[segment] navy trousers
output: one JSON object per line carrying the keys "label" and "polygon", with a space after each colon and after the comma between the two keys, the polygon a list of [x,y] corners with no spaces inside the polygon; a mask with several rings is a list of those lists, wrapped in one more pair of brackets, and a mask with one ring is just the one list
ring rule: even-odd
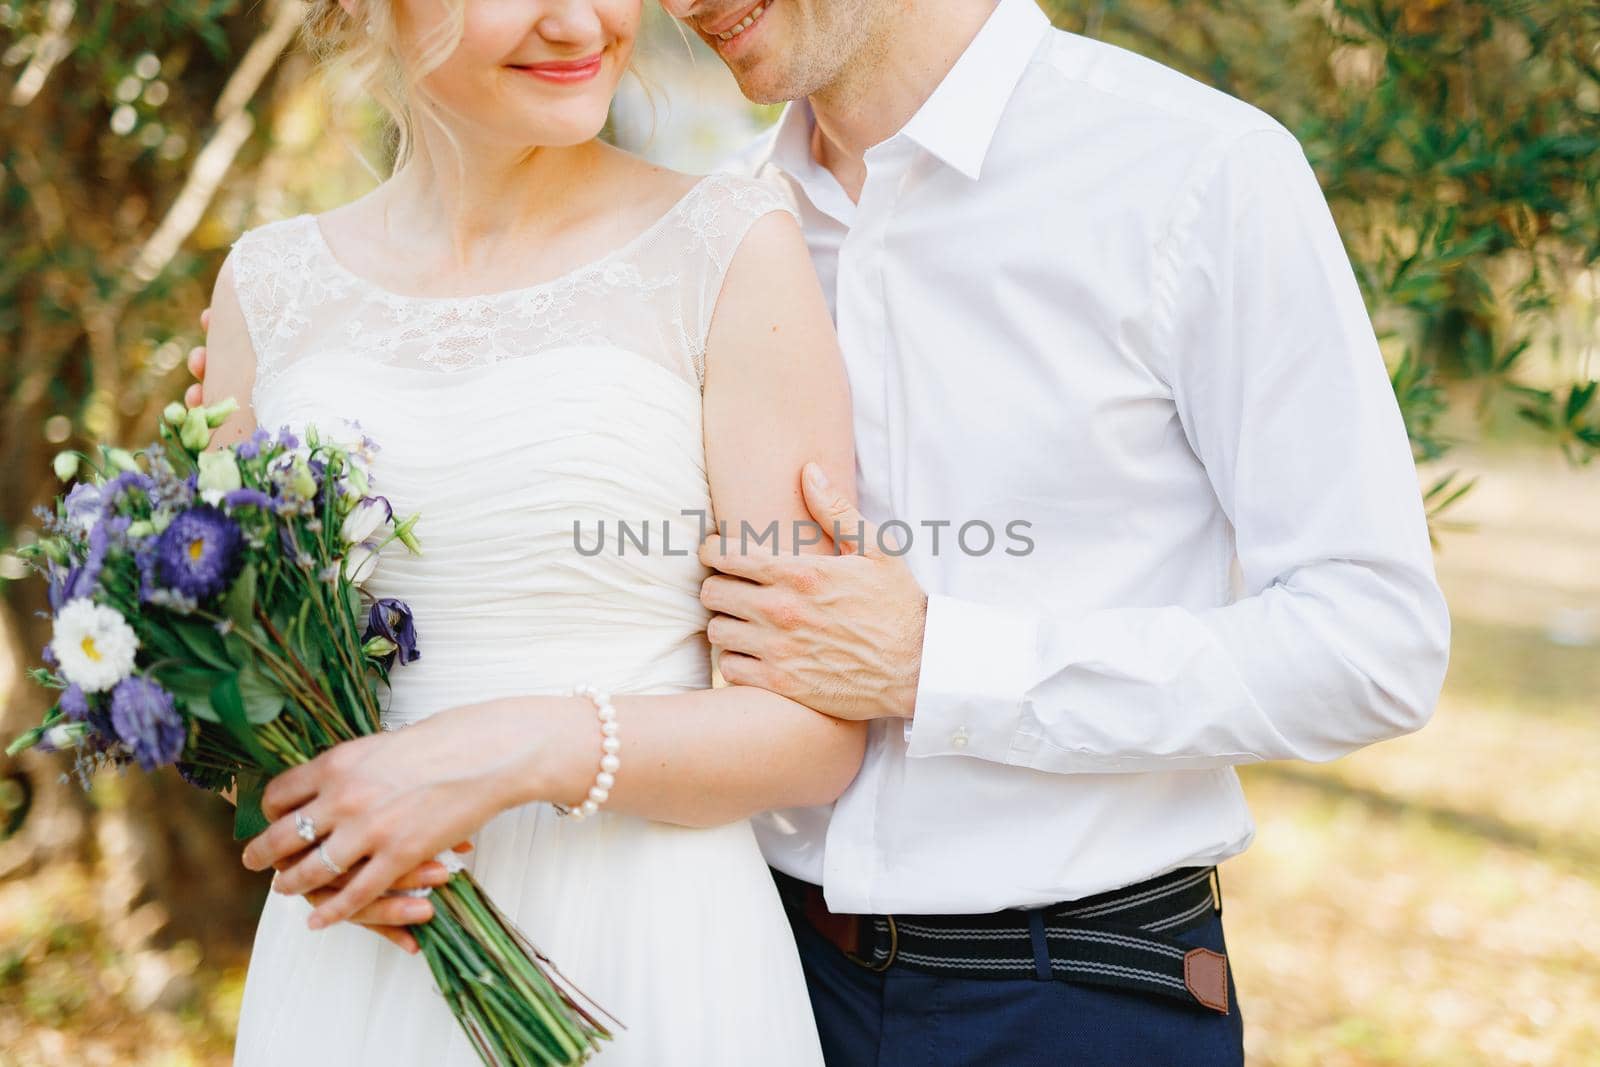
{"label": "navy trousers", "polygon": [[[1240,1067],[1243,1063],[1242,1024],[1229,973],[1230,1015],[1201,1011],[1165,998],[1052,980],[1024,979],[977,980],[920,973],[899,965],[880,975],[855,964],[814,930],[803,916],[789,910],[828,1067]],[[1208,922],[1170,936],[1192,944],[1225,953],[1221,917],[1214,914]]]}

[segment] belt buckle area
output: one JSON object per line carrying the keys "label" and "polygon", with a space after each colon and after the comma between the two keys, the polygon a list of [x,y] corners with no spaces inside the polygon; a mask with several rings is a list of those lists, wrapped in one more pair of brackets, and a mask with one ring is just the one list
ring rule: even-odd
{"label": "belt buckle area", "polygon": [[886,972],[896,959],[898,951],[898,931],[894,916],[885,914],[883,918],[887,924],[890,939],[888,953],[885,959],[880,962],[864,959],[854,953],[844,952],[845,956],[851,961],[864,968],[875,973]]}

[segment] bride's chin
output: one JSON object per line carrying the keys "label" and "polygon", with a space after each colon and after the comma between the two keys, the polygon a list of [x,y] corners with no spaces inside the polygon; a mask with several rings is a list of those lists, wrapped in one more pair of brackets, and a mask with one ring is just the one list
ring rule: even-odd
{"label": "bride's chin", "polygon": [[590,142],[600,135],[604,128],[606,116],[602,113],[598,118],[591,116],[576,116],[564,121],[550,121],[551,116],[543,116],[539,122],[526,124],[510,139],[529,148],[559,148],[572,147]]}

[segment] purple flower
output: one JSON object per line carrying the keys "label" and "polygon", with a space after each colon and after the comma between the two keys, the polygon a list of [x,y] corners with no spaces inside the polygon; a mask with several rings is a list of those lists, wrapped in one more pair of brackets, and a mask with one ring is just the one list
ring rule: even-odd
{"label": "purple flower", "polygon": [[100,704],[91,703],[88,709],[87,720],[92,729],[87,739],[98,749],[111,749],[119,739],[109,710],[102,701]]}
{"label": "purple flower", "polygon": [[52,579],[48,593],[52,609],[56,610],[70,600],[92,596],[100,577],[106,557],[113,543],[125,533],[131,523],[129,518],[106,513],[89,532],[89,550],[83,563],[65,572],[58,581]]}
{"label": "purple flower", "polygon": [[[404,602],[393,598],[381,598],[374,603],[369,613],[368,627],[363,637],[363,642],[377,636],[383,637],[395,644],[400,664],[408,664],[420,658],[420,652],[417,647],[417,636],[412,611]],[[392,653],[382,661],[385,668],[392,666],[396,654]]]}
{"label": "purple flower", "polygon": [[249,438],[239,443],[235,449],[236,456],[242,460],[251,460],[258,457],[262,449],[266,447],[271,443],[272,437],[266,430],[258,428]]}
{"label": "purple flower", "polygon": [[67,523],[81,532],[86,532],[92,528],[100,512],[102,501],[102,491],[95,485],[85,482],[77,482],[64,500],[65,514]]}
{"label": "purple flower", "polygon": [[154,487],[154,482],[150,477],[139,471],[124,471],[104,484],[100,489],[102,511],[108,514],[116,505],[124,494],[131,490],[137,490],[149,496]]}
{"label": "purple flower", "polygon": [[111,700],[111,721],[117,736],[130,749],[142,768],[148,771],[175,761],[182,752],[187,738],[187,725],[175,709],[173,696],[156,683],[135,674],[123,680],[113,690]]}
{"label": "purple flower", "polygon": [[288,426],[284,425],[280,429],[278,436],[278,444],[280,448],[287,450],[297,449],[300,444],[299,439],[293,434]]}
{"label": "purple flower", "polygon": [[202,504],[177,515],[162,533],[156,543],[153,562],[155,579],[162,587],[198,602],[214,597],[225,590],[243,566],[242,535],[236,523],[217,508]]}
{"label": "purple flower", "polygon": [[86,721],[89,717],[89,702],[87,696],[77,684],[70,684],[62,693],[57,704],[68,719],[75,721]]}
{"label": "purple flower", "polygon": [[194,489],[185,478],[179,477],[166,456],[160,453],[154,453],[149,456],[151,483],[149,494],[152,510],[158,512],[170,512],[180,510],[191,505],[194,499]]}
{"label": "purple flower", "polygon": [[78,568],[70,568],[52,565],[48,573],[47,600],[52,614],[57,611],[70,599],[69,592],[74,585]]}
{"label": "purple flower", "polygon": [[253,507],[269,511],[275,508],[276,502],[271,496],[261,490],[250,488],[241,488],[228,492],[223,498],[223,503],[230,510],[242,507]]}

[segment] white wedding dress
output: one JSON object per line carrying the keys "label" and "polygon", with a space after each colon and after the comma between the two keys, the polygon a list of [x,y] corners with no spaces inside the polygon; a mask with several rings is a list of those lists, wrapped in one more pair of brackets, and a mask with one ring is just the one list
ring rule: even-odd
{"label": "white wedding dress", "polygon": [[[507,695],[565,692],[581,681],[622,693],[667,693],[708,687],[710,667],[696,556],[702,521],[684,510],[711,511],[702,443],[701,395],[704,343],[726,267],[752,222],[787,205],[763,184],[719,175],[703,179],[651,228],[602,259],[555,280],[515,291],[455,299],[395,295],[351,273],[335,259],[311,215],[263,226],[242,236],[232,252],[236,287],[258,361],[252,401],[259,426],[336,429],[352,419],[378,443],[374,488],[401,514],[420,513],[421,557],[388,550],[366,589],[413,607],[422,658],[396,669],[386,724],[404,724],[456,705]],[[574,982],[627,1027],[597,1060],[616,1067],[816,1067],[821,1055],[793,938],[749,824],[690,830],[614,814],[574,822],[541,803],[502,813],[477,834],[467,864],[496,902]],[[472,1067],[480,1062],[434,987],[425,962],[350,924],[312,933],[305,900],[272,893],[261,916],[246,983],[235,1054],[236,1067]],[[649,554],[617,539],[617,521],[650,528]],[[603,520],[607,548],[591,555]]]}

